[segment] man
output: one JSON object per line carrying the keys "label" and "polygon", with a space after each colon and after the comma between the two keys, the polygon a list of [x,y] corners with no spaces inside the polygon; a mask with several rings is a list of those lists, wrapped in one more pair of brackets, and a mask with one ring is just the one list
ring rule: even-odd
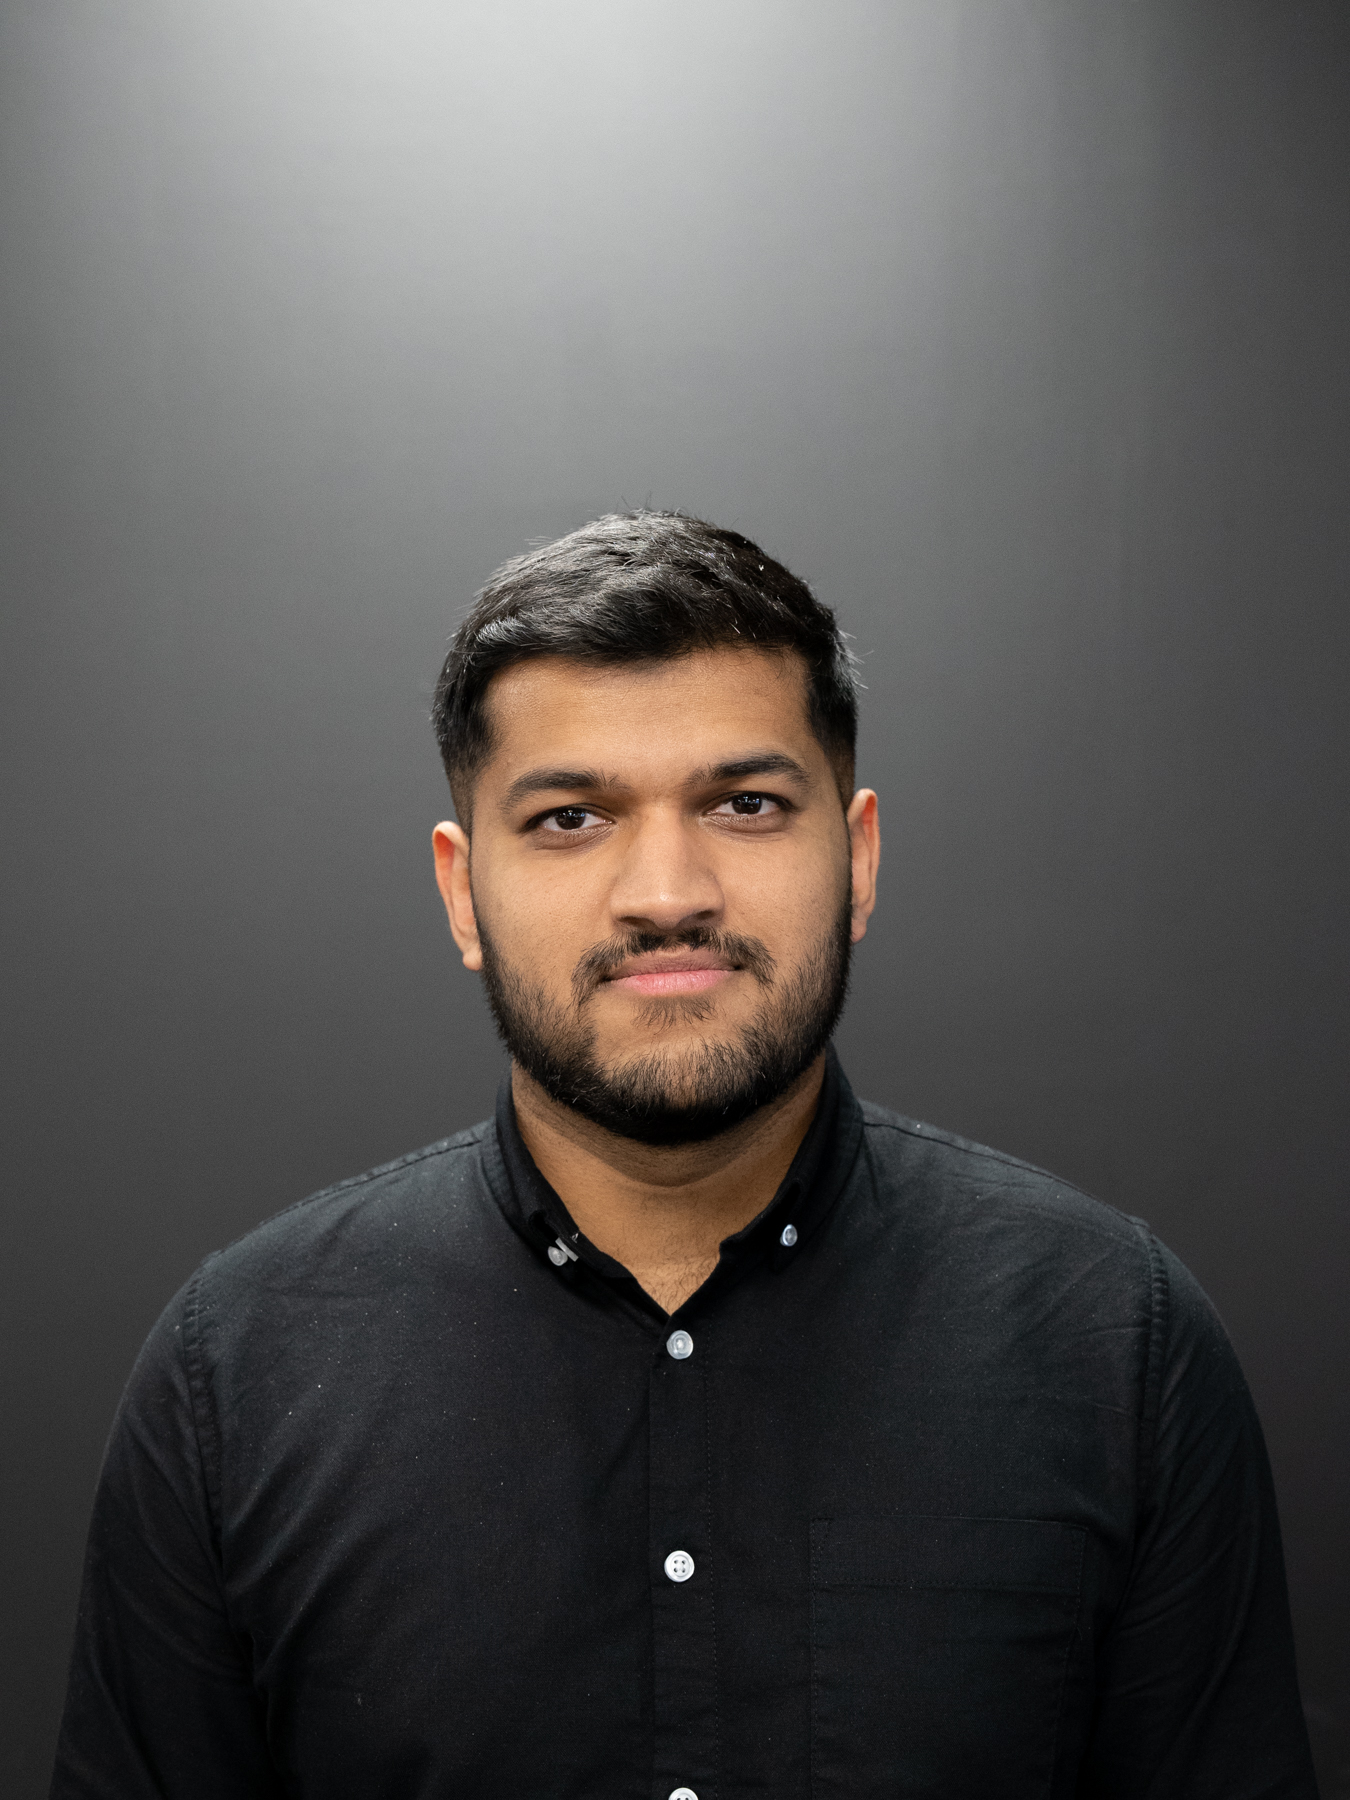
{"label": "man", "polygon": [[1258,1426],[1235,1359],[1203,1294],[1145,1227],[1027,1165],[855,1100],[828,1046],[873,902],[879,847],[875,794],[853,788],[855,684],[832,613],[744,537],[673,514],[605,518],[498,571],[456,637],[439,685],[434,719],[460,822],[435,828],[437,876],[463,962],[481,975],[512,1061],[494,1120],[295,1206],[206,1263],[151,1335],[121,1406],[97,1500],[54,1795],[170,1800],[619,1796],[656,1800],[1095,1797],[1182,1800],[1312,1796],[1270,1483]]}

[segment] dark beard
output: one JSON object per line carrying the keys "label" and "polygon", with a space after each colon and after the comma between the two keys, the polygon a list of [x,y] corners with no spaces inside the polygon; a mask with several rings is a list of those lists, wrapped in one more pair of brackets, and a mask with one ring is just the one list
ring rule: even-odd
{"label": "dark beard", "polygon": [[[479,920],[485,991],[499,1031],[513,1059],[555,1100],[614,1134],[648,1144],[668,1146],[704,1141],[728,1130],[785,1092],[814,1061],[831,1037],[846,998],[851,951],[851,897],[847,895],[841,911],[790,982],[779,991],[774,960],[761,941],[701,928],[669,934],[643,933],[595,947],[582,958],[573,977],[574,1006],[558,1007],[503,960]],[[595,1056],[595,1032],[584,1020],[582,1008],[609,972],[631,956],[670,947],[716,950],[755,978],[768,994],[761,1014],[729,1041],[711,1038],[676,1062],[658,1049],[609,1073]],[[701,995],[650,1001],[642,1015],[649,1023],[707,1018],[714,1009]]]}

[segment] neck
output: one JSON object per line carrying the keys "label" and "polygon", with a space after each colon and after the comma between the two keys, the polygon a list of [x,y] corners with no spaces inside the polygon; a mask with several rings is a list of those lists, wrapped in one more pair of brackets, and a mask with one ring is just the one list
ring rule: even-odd
{"label": "neck", "polygon": [[563,1201],[580,1230],[595,1246],[625,1266],[665,1311],[673,1312],[702,1284],[717,1263],[721,1243],[755,1218],[773,1198],[814,1116],[824,1075],[823,1052],[785,1093],[733,1129],[703,1143],[655,1147],[619,1137],[553,1100],[518,1064],[512,1067],[512,1091],[520,1133],[538,1168]]}

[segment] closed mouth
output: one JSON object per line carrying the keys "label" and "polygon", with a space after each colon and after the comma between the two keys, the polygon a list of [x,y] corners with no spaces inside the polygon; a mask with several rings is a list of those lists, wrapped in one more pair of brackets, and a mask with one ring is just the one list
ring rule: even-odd
{"label": "closed mouth", "polygon": [[606,983],[646,997],[672,996],[702,993],[716,986],[738,971],[724,959],[711,951],[693,951],[671,956],[641,956],[630,959],[606,979]]}

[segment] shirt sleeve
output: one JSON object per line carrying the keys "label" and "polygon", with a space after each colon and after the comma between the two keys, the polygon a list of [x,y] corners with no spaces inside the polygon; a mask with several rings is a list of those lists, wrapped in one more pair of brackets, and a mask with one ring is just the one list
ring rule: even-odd
{"label": "shirt sleeve", "polygon": [[195,1290],[191,1283],[162,1316],[137,1361],[117,1414],[98,1486],[87,1549],[70,1676],[51,1793],[52,1800],[264,1800],[283,1791],[267,1750],[264,1715],[251,1679],[249,1647],[231,1628],[222,1592],[219,1546],[204,1468],[183,1337]]}
{"label": "shirt sleeve", "polygon": [[1123,1602],[1098,1651],[1096,1721],[1079,1788],[1081,1800],[1316,1800],[1317,1791],[1300,1702],[1274,1492],[1261,1429],[1238,1362],[1213,1308],[1187,1269],[1155,1243],[1155,1349],[1141,1445],[1141,1500],[1132,1570]]}

